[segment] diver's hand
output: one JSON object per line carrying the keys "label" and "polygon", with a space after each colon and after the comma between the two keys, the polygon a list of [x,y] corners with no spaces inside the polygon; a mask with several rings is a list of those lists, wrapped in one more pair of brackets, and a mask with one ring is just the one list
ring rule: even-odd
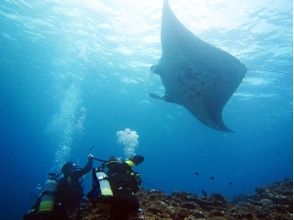
{"label": "diver's hand", "polygon": [[94,156],[92,154],[88,154],[87,156],[88,160],[93,160]]}

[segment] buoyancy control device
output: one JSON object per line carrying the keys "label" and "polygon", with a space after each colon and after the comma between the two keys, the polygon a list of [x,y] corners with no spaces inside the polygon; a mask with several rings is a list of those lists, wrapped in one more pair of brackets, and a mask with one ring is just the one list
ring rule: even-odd
{"label": "buoyancy control device", "polygon": [[41,199],[39,206],[39,211],[40,213],[45,212],[49,212],[53,211],[54,205],[55,194],[57,186],[56,175],[52,173],[49,173],[48,178],[45,183],[44,188],[44,190],[42,194]]}

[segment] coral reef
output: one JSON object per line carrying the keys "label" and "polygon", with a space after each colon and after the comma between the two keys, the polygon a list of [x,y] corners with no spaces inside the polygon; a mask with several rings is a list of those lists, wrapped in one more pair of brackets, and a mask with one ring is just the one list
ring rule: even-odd
{"label": "coral reef", "polygon": [[[194,194],[182,192],[175,192],[170,195],[166,195],[159,191],[154,189],[146,191],[143,190],[137,193],[137,195],[140,201],[140,205],[143,211],[144,218],[136,217],[140,215],[135,215],[129,219],[160,220],[158,219],[167,220],[240,220],[244,219],[257,220],[282,220],[293,219],[293,182],[287,179],[280,182],[274,183],[270,185],[256,188],[256,193],[251,195],[240,195],[235,197],[233,201],[228,201],[220,194],[215,193],[210,195],[205,195],[201,197]],[[107,211],[109,211],[109,204],[99,203],[94,206],[88,202],[85,206],[81,213],[81,219],[85,220],[104,219],[108,219]],[[75,219],[74,216],[70,219]]]}

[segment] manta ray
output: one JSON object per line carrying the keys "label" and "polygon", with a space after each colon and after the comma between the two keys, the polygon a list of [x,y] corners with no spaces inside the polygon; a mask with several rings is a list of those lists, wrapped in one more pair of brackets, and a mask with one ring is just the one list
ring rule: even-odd
{"label": "manta ray", "polygon": [[223,108],[240,84],[248,69],[236,58],[228,53],[205,42],[196,36],[190,31],[184,27],[171,10],[167,0],[164,0],[161,29],[161,35],[162,55],[157,65],[151,66],[151,72],[159,75],[165,89],[165,94],[162,96],[152,93],[148,94],[153,98],[164,100],[164,101],[178,104],[190,111],[200,122],[209,127],[221,131],[232,132],[224,123],[222,117]]}

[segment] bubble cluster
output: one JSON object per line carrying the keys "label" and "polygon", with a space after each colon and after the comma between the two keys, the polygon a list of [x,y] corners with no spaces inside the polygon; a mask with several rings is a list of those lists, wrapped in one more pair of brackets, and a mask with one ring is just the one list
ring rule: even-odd
{"label": "bubble cluster", "polygon": [[126,129],[121,131],[117,131],[116,133],[118,140],[116,141],[124,147],[124,154],[127,158],[132,156],[135,155],[135,151],[139,143],[138,140],[139,136],[137,132],[134,130],[129,129],[131,128],[126,128]]}
{"label": "bubble cluster", "polygon": [[86,119],[86,108],[82,106],[81,91],[80,86],[77,84],[73,84],[64,92],[63,99],[61,99],[61,104],[58,110],[51,120],[47,128],[47,132],[58,142],[57,147],[55,154],[55,158],[52,166],[50,170],[53,171],[59,170],[65,162],[69,161],[71,157],[71,152],[73,143],[79,138],[83,135],[84,127],[84,123]]}

